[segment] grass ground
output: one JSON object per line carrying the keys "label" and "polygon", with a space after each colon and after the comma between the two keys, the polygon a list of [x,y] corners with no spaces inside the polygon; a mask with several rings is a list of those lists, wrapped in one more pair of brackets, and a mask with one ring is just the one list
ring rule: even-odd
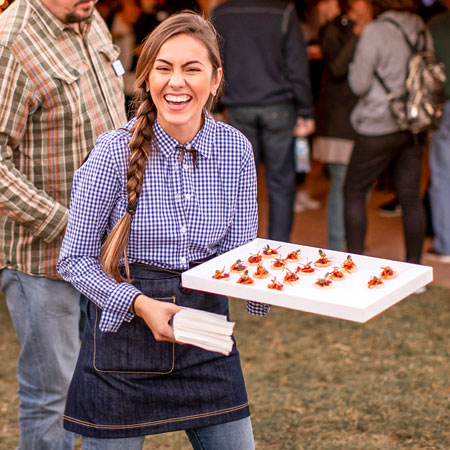
{"label": "grass ground", "polygon": [[[232,300],[232,318],[237,322],[235,333],[240,349],[250,402],[257,450],[343,449],[384,450],[397,449],[450,449],[450,289],[431,287],[425,294],[411,296],[367,323],[359,324],[275,307],[266,318],[256,318],[245,313],[245,302]],[[0,450],[12,450],[17,444],[17,424],[18,404],[16,392],[15,365],[19,347],[7,311],[4,299],[0,297],[0,445]],[[144,448],[150,450],[182,450],[191,448],[183,432],[149,437]]]}

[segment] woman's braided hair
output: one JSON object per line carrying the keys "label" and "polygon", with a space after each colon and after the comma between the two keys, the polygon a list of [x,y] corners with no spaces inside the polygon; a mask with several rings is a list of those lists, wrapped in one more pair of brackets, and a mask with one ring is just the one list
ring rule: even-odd
{"label": "woman's braided hair", "polygon": [[[99,258],[102,267],[106,274],[118,282],[130,281],[130,274],[126,251],[128,243],[131,223],[142,188],[145,168],[153,146],[157,145],[153,129],[157,111],[147,87],[150,72],[161,47],[168,39],[180,34],[187,34],[196,38],[206,46],[213,69],[212,77],[216,78],[218,68],[221,67],[221,62],[216,33],[210,22],[199,14],[186,11],[171,16],[159,25],[147,38],[144,43],[137,63],[134,101],[136,122],[131,130],[132,135],[129,144],[130,152],[126,186],[128,201],[126,212],[113,228],[104,243]],[[216,97],[210,95],[205,107],[208,111],[212,109]],[[119,261],[123,258],[126,277],[124,277],[119,268]],[[220,93],[222,86],[222,82],[217,92]]]}

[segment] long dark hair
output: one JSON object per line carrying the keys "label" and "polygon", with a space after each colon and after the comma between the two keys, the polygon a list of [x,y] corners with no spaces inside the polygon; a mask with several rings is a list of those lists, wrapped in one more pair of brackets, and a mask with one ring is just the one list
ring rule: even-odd
{"label": "long dark hair", "polygon": [[[103,269],[107,274],[117,281],[129,281],[130,277],[126,249],[128,244],[131,221],[134,214],[141,191],[146,163],[150,156],[152,144],[156,144],[153,128],[157,113],[155,105],[147,89],[147,82],[155,60],[163,44],[172,37],[181,34],[187,34],[197,39],[206,46],[213,69],[213,79],[217,76],[221,63],[216,31],[209,21],[202,16],[193,12],[183,11],[168,18],[157,27],[153,31],[144,42],[136,67],[135,97],[134,103],[136,108],[136,122],[131,131],[129,165],[127,173],[127,191],[128,203],[126,212],[113,228],[107,238],[102,248],[99,259]],[[211,110],[217,97],[210,95],[205,106],[206,110]],[[126,279],[119,270],[119,262],[122,257],[125,265]],[[223,82],[222,80],[217,93],[222,89]]]}

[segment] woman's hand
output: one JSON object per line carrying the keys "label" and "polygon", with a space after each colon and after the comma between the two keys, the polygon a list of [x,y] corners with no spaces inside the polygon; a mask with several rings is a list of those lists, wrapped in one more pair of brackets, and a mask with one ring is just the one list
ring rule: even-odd
{"label": "woman's hand", "polygon": [[175,342],[175,339],[172,326],[169,323],[175,313],[179,311],[181,308],[174,304],[156,300],[144,295],[139,295],[134,302],[134,308],[135,314],[143,319],[153,334],[156,341]]}

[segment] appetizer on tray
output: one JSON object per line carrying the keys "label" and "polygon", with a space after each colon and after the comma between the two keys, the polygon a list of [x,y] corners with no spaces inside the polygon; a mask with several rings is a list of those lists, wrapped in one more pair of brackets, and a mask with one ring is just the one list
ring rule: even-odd
{"label": "appetizer on tray", "polygon": [[248,270],[245,270],[244,272],[237,281],[238,284],[248,285],[252,285],[254,284],[254,280],[248,275]]}
{"label": "appetizer on tray", "polygon": [[230,268],[230,272],[233,273],[242,273],[246,270],[246,266],[243,264],[241,259],[237,259],[235,263],[234,262]]}
{"label": "appetizer on tray", "polygon": [[351,255],[348,255],[346,259],[343,263],[342,265],[342,269],[349,273],[353,273],[353,272],[357,271],[357,267],[355,263],[352,259]]}
{"label": "appetizer on tray", "polygon": [[380,278],[387,280],[392,279],[397,277],[397,272],[392,269],[391,267],[387,266],[385,267],[381,267],[382,269],[382,271],[380,275]]}
{"label": "appetizer on tray", "polygon": [[302,275],[312,275],[316,270],[317,269],[313,267],[312,268],[311,263],[308,262],[304,264],[297,267],[295,273]]}
{"label": "appetizer on tray", "polygon": [[368,282],[368,288],[371,289],[378,288],[382,287],[384,283],[382,279],[376,276],[372,276]]}
{"label": "appetizer on tray", "polygon": [[263,248],[262,253],[262,257],[265,258],[269,258],[278,257],[279,255],[278,249],[282,246],[275,248],[277,249],[272,248],[268,245],[267,245]]}
{"label": "appetizer on tray", "polygon": [[326,273],[324,277],[317,280],[314,284],[315,287],[319,289],[330,289],[332,284],[332,280],[329,277],[329,273]]}
{"label": "appetizer on tray", "polygon": [[325,252],[321,249],[318,250],[320,257],[314,263],[315,266],[318,267],[327,267],[331,265],[331,261],[327,256]]}
{"label": "appetizer on tray", "polygon": [[213,276],[212,277],[213,279],[220,280],[228,281],[230,278],[230,274],[227,272],[225,272],[225,268],[221,269],[223,270],[216,270]]}
{"label": "appetizer on tray", "polygon": [[298,249],[287,254],[285,261],[289,263],[298,262],[300,261],[300,257],[301,251],[302,250]]}
{"label": "appetizer on tray", "polygon": [[269,273],[266,268],[262,265],[260,265],[262,264],[258,265],[256,270],[254,274],[253,275],[254,278],[259,279],[269,278]]}
{"label": "appetizer on tray", "polygon": [[271,280],[271,282],[266,286],[270,289],[276,290],[278,291],[282,291],[284,287],[282,283],[276,281],[276,277]]}
{"label": "appetizer on tray", "polygon": [[258,253],[251,255],[247,260],[248,265],[253,266],[257,266],[262,261],[262,257],[259,251]]}

